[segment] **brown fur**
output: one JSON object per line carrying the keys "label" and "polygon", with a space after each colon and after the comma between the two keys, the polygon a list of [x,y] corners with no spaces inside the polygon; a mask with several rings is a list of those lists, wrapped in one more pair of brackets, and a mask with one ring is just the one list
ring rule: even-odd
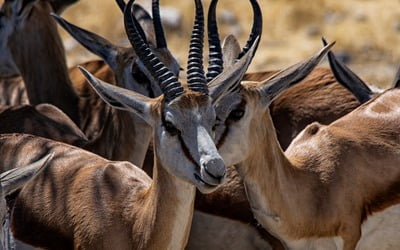
{"label": "brown fur", "polygon": [[[355,109],[359,104],[352,94],[340,85],[336,81],[332,73],[329,69],[321,68],[317,68],[301,83],[291,88],[275,100],[270,107],[270,112],[279,143],[283,149],[286,149],[293,139],[309,124],[316,121],[322,124],[328,124],[345,115]],[[253,216],[244,191],[243,183],[241,179],[233,168],[229,167],[227,182],[220,187],[217,191],[207,195],[201,195],[196,196],[196,209],[210,213],[249,223],[253,223]],[[246,74],[243,80],[256,80],[260,82],[264,81],[277,71],[268,72],[252,73]],[[284,246],[275,245],[275,249],[280,249]],[[271,238],[269,234],[265,234],[265,238]]]}
{"label": "brown fur", "polygon": [[28,104],[28,101],[25,89],[25,85],[24,87],[21,77],[9,77],[7,78],[1,78],[0,81],[0,106],[4,106],[6,105],[8,106],[24,104]]}
{"label": "brown fur", "polygon": [[81,131],[62,111],[50,104],[42,104],[34,107],[29,105],[2,107],[0,111],[0,134],[11,133],[28,133],[78,146],[83,146],[87,143],[87,139]]}
{"label": "brown fur", "polygon": [[161,165],[156,165],[153,181],[141,170],[127,162],[111,162],[88,152],[68,145],[27,135],[1,135],[0,140],[0,154],[3,160],[1,164],[2,171],[9,168],[22,166],[25,162],[31,162],[39,156],[53,151],[55,155],[48,168],[31,183],[24,187],[15,201],[12,213],[12,228],[15,236],[33,245],[53,249],[70,249],[74,248],[91,249],[159,249],[168,244],[172,237],[170,229],[171,221],[178,216],[175,212],[176,208],[180,203],[174,197],[179,191],[176,185],[183,183],[165,171]]}
{"label": "brown fur", "polygon": [[[44,103],[52,104],[58,107],[66,113],[75,123],[79,125],[78,106],[78,98],[75,93],[67,73],[67,68],[65,58],[65,54],[61,38],[58,36],[49,35],[57,32],[57,27],[55,22],[51,20],[50,12],[53,11],[49,4],[45,1],[40,1],[35,3],[29,17],[29,25],[25,25],[23,29],[19,32],[12,34],[8,42],[14,61],[18,68],[24,80],[28,96],[30,103],[34,105]],[[48,59],[52,60],[52,64],[42,64]],[[26,60],[26,58],[35,58],[36,61]],[[43,22],[42,18],[48,18],[47,22]],[[8,4],[4,4],[2,8],[7,8]],[[47,32],[44,37],[42,32]]]}
{"label": "brown fur", "polygon": [[[400,125],[400,90],[396,89],[385,93],[328,126],[313,124],[306,128],[293,142],[285,153],[280,148],[268,110],[258,104],[258,99],[243,92],[243,96],[249,104],[248,110],[252,110],[250,141],[255,145],[245,160],[237,168],[245,180],[249,197],[257,219],[267,227],[274,224],[264,215],[255,211],[263,210],[266,214],[280,217],[280,227],[274,233],[285,238],[296,239],[312,237],[342,236],[344,242],[344,249],[354,249],[360,237],[360,228],[362,220],[372,212],[379,211],[393,204],[399,204],[397,188],[400,176],[399,164],[400,160],[399,134],[398,129]],[[384,197],[392,199],[386,201]]]}

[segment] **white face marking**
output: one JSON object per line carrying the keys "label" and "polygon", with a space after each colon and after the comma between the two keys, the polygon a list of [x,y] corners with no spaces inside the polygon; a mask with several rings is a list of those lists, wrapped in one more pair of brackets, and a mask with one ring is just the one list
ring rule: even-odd
{"label": "white face marking", "polygon": [[[241,103],[242,98],[239,93],[234,93],[226,96],[216,105],[217,120],[216,131],[216,142],[219,146],[218,150],[223,158],[226,165],[234,165],[246,159],[248,153],[251,148],[251,144],[249,140],[250,124],[251,120],[250,118],[252,114],[249,110],[246,105],[242,108]],[[243,108],[244,109],[243,117],[237,120],[233,119],[232,118],[233,113]]]}
{"label": "white face marking", "polygon": [[225,173],[225,166],[216,148],[212,135],[212,129],[215,119],[215,113],[210,100],[200,106],[193,105],[193,107],[187,108],[181,108],[179,102],[179,97],[165,107],[164,113],[164,117],[157,128],[157,134],[156,139],[159,140],[156,145],[159,145],[158,154],[163,163],[164,167],[173,174],[197,186],[201,192],[210,192],[223,181],[223,177]]}

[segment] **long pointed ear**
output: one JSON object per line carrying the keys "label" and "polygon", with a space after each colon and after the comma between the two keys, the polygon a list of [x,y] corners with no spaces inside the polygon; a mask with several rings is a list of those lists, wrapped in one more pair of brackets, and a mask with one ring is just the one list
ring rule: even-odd
{"label": "long pointed ear", "polygon": [[241,51],[240,45],[239,44],[235,36],[231,35],[229,35],[224,39],[222,47],[223,56],[224,68],[227,68],[232,67],[239,55]]}
{"label": "long pointed ear", "polygon": [[138,21],[144,32],[147,40],[152,46],[156,47],[157,42],[156,41],[156,37],[153,22],[153,20],[150,15],[142,6],[138,4],[134,4],[133,10],[133,14]]}
{"label": "long pointed ear", "polygon": [[54,153],[52,153],[47,155],[41,159],[27,166],[19,168],[12,169],[1,174],[0,175],[0,181],[5,196],[19,189],[24,185],[32,178],[44,170],[49,164],[48,164],[52,159],[54,157]]}
{"label": "long pointed ear", "polygon": [[108,104],[113,107],[117,109],[129,111],[134,113],[141,117],[145,121],[152,126],[154,125],[154,119],[153,114],[151,109],[151,105],[154,101],[150,98],[129,90],[112,85],[102,81],[94,76],[82,67],[78,66],[80,70],[84,75],[88,82],[93,88],[100,97]]}
{"label": "long pointed ear", "polygon": [[274,100],[283,92],[287,89],[299,83],[308,76],[311,71],[315,68],[322,59],[335,43],[334,42],[326,46],[315,55],[309,59],[291,66],[285,69],[280,71],[269,78],[262,83],[262,86],[259,87],[259,90],[265,101],[265,104],[268,105]]}
{"label": "long pointed ear", "polygon": [[[330,66],[335,77],[338,82],[352,93],[361,104],[366,102],[371,99],[373,94],[370,88],[353,72],[344,64],[342,62],[338,61],[336,57],[332,51],[328,51],[328,57]],[[326,40],[323,37],[322,40],[325,47],[327,44]]]}
{"label": "long pointed ear", "polygon": [[78,27],[68,22],[64,19],[54,13],[50,13],[60,25],[73,37],[83,46],[90,51],[100,57],[115,71],[118,67],[117,56],[119,52],[119,48],[104,38],[98,35]]}
{"label": "long pointed ear", "polygon": [[395,76],[392,86],[392,88],[395,88],[400,87],[400,66]]}
{"label": "long pointed ear", "polygon": [[231,90],[239,86],[242,78],[251,62],[255,52],[258,42],[258,36],[248,52],[237,62],[231,67],[226,69],[208,84],[209,88],[209,95],[211,96],[213,104],[215,104],[225,95]]}

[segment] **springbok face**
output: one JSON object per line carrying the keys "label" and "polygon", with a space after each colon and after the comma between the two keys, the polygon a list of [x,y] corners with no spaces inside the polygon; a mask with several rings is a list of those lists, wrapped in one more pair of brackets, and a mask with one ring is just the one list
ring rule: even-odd
{"label": "springbok face", "polygon": [[213,138],[213,127],[215,123],[215,113],[213,105],[218,102],[232,85],[239,80],[246,70],[255,51],[255,45],[230,69],[223,72],[210,82],[210,89],[207,85],[202,63],[203,35],[204,31],[203,24],[203,12],[200,0],[195,0],[196,10],[195,27],[193,31],[189,55],[187,84],[182,85],[177,78],[151,51],[148,45],[142,38],[138,30],[138,23],[132,12],[132,7],[134,0],[130,0],[124,12],[126,31],[136,53],[152,77],[157,80],[164,96],[153,99],[125,89],[105,83],[95,77],[85,70],[81,69],[90,83],[99,95],[109,104],[116,108],[128,110],[136,114],[154,128],[154,144],[157,157],[157,163],[174,175],[194,185],[202,192],[210,192],[223,182],[225,175],[225,165],[215,146]]}
{"label": "springbok face", "polygon": [[[254,146],[252,143],[254,140],[254,136],[261,133],[265,133],[266,124],[263,124],[263,117],[268,111],[269,106],[282,92],[300,82],[314,69],[322,58],[327,53],[334,43],[330,43],[314,56],[307,60],[292,66],[277,73],[265,81],[260,83],[252,82],[244,82],[238,85],[235,91],[232,91],[229,95],[225,95],[216,106],[217,121],[215,129],[216,134],[215,138],[220,153],[227,165],[234,165],[246,159]],[[275,133],[275,130],[268,130],[267,133]]]}
{"label": "springbok face", "polygon": [[[85,48],[102,58],[111,68],[115,74],[117,85],[129,89],[147,96],[154,97],[161,95],[162,93],[161,89],[143,64],[131,48],[126,48],[115,45],[104,38],[98,35],[74,25],[68,22],[62,18],[53,14],[53,16],[58,23]],[[134,14],[137,19],[139,24],[137,28],[146,42],[148,41],[150,49],[155,55],[158,58],[173,72],[175,76],[179,75],[180,66],[175,58],[168,49],[164,34],[159,12],[159,0],[153,0],[153,18],[139,5],[134,4]],[[126,6],[123,0],[116,0],[123,12]]]}

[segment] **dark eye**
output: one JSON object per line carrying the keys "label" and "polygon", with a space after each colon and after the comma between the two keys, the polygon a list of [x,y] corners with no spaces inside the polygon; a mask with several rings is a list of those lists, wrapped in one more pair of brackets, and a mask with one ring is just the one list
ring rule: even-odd
{"label": "dark eye", "polygon": [[165,121],[164,124],[164,126],[167,132],[172,136],[178,135],[180,132],[171,122]]}
{"label": "dark eye", "polygon": [[237,108],[237,109],[232,110],[228,117],[229,120],[236,121],[240,120],[243,116],[245,111],[241,108]]}

